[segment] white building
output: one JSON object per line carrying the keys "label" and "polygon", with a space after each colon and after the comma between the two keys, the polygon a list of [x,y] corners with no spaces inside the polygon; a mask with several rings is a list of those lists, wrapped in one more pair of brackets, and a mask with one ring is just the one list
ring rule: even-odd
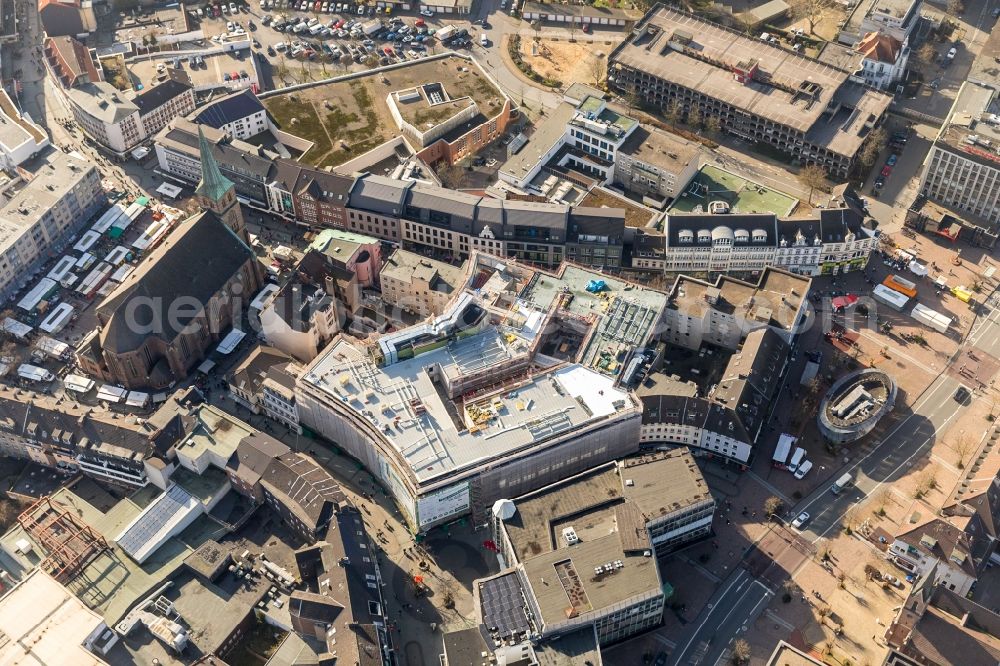
{"label": "white building", "polygon": [[189,120],[202,125],[206,125],[225,132],[233,138],[245,140],[270,129],[270,124],[265,107],[250,90],[242,90],[210,102],[199,108],[189,116]]}
{"label": "white building", "polygon": [[19,113],[4,90],[0,90],[0,167],[11,170],[34,156],[44,148],[50,145],[49,139],[44,129]]}
{"label": "white building", "polygon": [[[613,378],[580,365],[567,364],[552,371],[526,375],[532,351],[525,337],[504,335],[487,321],[475,295],[463,291],[446,314],[379,339],[377,350],[360,347],[339,337],[304,371],[297,384],[297,402],[302,425],[332,440],[365,465],[389,489],[414,532],[471,512],[481,515],[499,498],[521,494],[596,465],[634,452],[638,442],[640,410],[630,395],[615,386]],[[455,402],[458,397],[480,390],[477,399]],[[456,411],[468,424],[460,426],[454,415]],[[461,330],[464,337],[448,341]]]}
{"label": "white building", "polygon": [[528,144],[501,166],[498,176],[501,180],[521,189],[530,189],[530,184],[546,164],[553,160],[557,165],[571,168],[592,175],[603,185],[611,183],[615,174],[615,160],[618,151],[639,125],[637,120],[613,111],[601,97],[587,95],[579,104],[565,102],[555,109],[535,130]]}
{"label": "white building", "polygon": [[64,91],[74,118],[83,131],[94,141],[117,155],[125,155],[143,139],[143,131],[140,119],[139,108],[120,91],[109,83],[101,81],[84,84]]}
{"label": "white building", "polygon": [[50,151],[35,170],[31,179],[26,182],[20,178],[15,179],[2,188],[6,195],[0,209],[0,299],[7,299],[27,283],[36,269],[67,246],[74,236],[106,200],[100,181],[100,173],[94,164],[79,154]]}
{"label": "white building", "polygon": [[919,21],[920,9],[922,0],[876,0],[871,5],[862,20],[860,27],[860,35],[864,36],[872,32],[883,32],[893,37],[902,43],[907,41]]}
{"label": "white building", "polygon": [[988,562],[990,549],[981,547],[989,544],[989,535],[979,515],[974,515],[963,530],[946,519],[935,516],[933,509],[917,501],[909,515],[924,516],[923,520],[914,527],[906,526],[906,531],[898,534],[886,553],[886,557],[905,569],[923,577],[934,569],[936,578],[934,583],[943,585],[963,597],[968,593]]}
{"label": "white building", "polygon": [[780,219],[772,214],[679,214],[666,216],[664,236],[641,237],[633,257],[633,265],[638,268],[679,272],[736,272],[759,271],[768,266],[780,267],[802,275],[840,274],[862,269],[867,263],[869,256],[878,246],[878,233],[874,224],[862,214],[850,208],[820,209],[818,218],[794,218]]}
{"label": "white building", "polygon": [[189,113],[195,109],[194,89],[191,85],[172,79],[168,80],[132,98],[105,81],[90,82],[64,91],[65,95],[75,119],[91,140],[120,157],[124,157],[144,140],[152,137],[175,118]]}
{"label": "white building", "polygon": [[990,227],[1000,222],[1000,154],[996,151],[1000,143],[1000,104],[995,81],[988,84],[965,81],[924,162],[920,191],[927,198],[975,220],[985,222],[984,226]]}
{"label": "white building", "polygon": [[881,90],[894,91],[896,85],[902,78],[905,72],[910,54],[908,42],[902,42],[889,34],[878,32],[866,34],[854,47],[856,52],[860,54],[862,58],[858,74],[863,78],[866,84]]}
{"label": "white building", "polygon": [[99,613],[89,608],[76,596],[49,574],[38,568],[33,568],[0,599],[0,630],[7,639],[0,646],[0,662],[11,664],[73,664],[77,666],[104,666],[108,663],[101,657],[108,653],[118,640],[118,635],[110,629]]}

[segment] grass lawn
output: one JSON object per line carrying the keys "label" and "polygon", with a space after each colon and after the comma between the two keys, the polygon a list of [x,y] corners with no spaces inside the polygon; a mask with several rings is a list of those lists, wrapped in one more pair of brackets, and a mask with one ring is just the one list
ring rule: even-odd
{"label": "grass lawn", "polygon": [[[707,204],[712,201],[724,201],[730,204],[733,213],[759,213],[770,212],[780,216],[788,216],[797,205],[798,200],[776,190],[769,188],[727,171],[710,165],[702,168],[682,195],[676,199],[668,212],[679,213],[707,212]],[[696,184],[699,188],[701,196],[691,193],[692,186]]]}

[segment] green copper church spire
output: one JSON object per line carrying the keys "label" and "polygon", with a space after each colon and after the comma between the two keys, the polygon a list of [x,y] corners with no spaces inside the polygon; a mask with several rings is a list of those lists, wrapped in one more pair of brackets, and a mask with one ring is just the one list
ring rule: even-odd
{"label": "green copper church spire", "polygon": [[210,145],[204,134],[202,127],[199,124],[199,146],[202,171],[202,177],[195,191],[197,195],[204,197],[214,202],[220,201],[229,190],[234,187],[233,183],[222,174],[211,151]]}

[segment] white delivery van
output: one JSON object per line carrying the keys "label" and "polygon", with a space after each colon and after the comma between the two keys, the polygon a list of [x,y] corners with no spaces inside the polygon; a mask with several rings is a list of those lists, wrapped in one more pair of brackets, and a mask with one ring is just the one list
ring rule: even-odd
{"label": "white delivery van", "polygon": [[798,468],[794,473],[794,477],[799,480],[803,479],[810,470],[812,469],[813,465],[811,461],[805,460]]}
{"label": "white delivery van", "polygon": [[851,485],[853,480],[850,473],[845,473],[832,485],[831,492],[836,495],[840,493],[845,488]]}
{"label": "white delivery van", "polygon": [[806,452],[803,448],[796,448],[788,465],[788,470],[794,474],[803,460]]}

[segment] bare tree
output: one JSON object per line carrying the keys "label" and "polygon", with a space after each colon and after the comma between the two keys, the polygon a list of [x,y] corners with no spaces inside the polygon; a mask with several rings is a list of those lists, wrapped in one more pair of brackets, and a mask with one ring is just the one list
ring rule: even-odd
{"label": "bare tree", "polygon": [[859,159],[862,165],[869,168],[875,164],[880,154],[887,142],[888,136],[884,128],[880,127],[872,132],[868,137],[860,154]]}
{"label": "bare tree", "polygon": [[783,504],[782,500],[776,496],[769,496],[764,503],[764,512],[769,518],[772,517],[781,511]]}
{"label": "bare tree", "polygon": [[962,0],[948,0],[946,5],[947,11],[951,16],[956,17],[960,16],[964,11],[964,4]]}
{"label": "bare tree", "polygon": [[687,124],[694,128],[698,129],[702,126],[703,117],[699,107],[692,105],[692,106],[687,115]]}
{"label": "bare tree", "polygon": [[825,187],[827,182],[827,173],[822,167],[812,164],[804,167],[798,173],[797,177],[801,185],[809,188],[809,193],[808,202],[812,205],[812,197],[815,189]]}
{"label": "bare tree", "polygon": [[733,648],[731,660],[734,665],[739,666],[748,662],[751,656],[751,646],[746,640],[741,638],[736,640],[733,644]]}
{"label": "bare tree", "polygon": [[852,505],[845,511],[841,522],[844,529],[848,534],[852,531],[857,520],[857,505]]}
{"label": "bare tree", "polygon": [[808,24],[810,34],[815,34],[815,25],[820,20],[825,9],[831,5],[831,0],[801,0],[794,10],[793,15],[795,18],[804,19]]}
{"label": "bare tree", "polygon": [[927,66],[933,64],[938,56],[937,51],[932,43],[926,42],[916,51],[916,58],[920,64]]}
{"label": "bare tree", "polygon": [[890,487],[886,486],[882,486],[876,494],[875,497],[878,508],[877,512],[880,516],[884,516],[886,512],[885,509],[891,500],[892,498],[892,492]]}
{"label": "bare tree", "polygon": [[664,109],[664,117],[673,128],[676,128],[682,117],[683,113],[683,108],[677,100],[672,100]]}
{"label": "bare tree", "polygon": [[705,130],[711,133],[717,133],[721,131],[722,127],[721,121],[718,115],[710,114],[705,117],[704,124]]}
{"label": "bare tree", "polygon": [[954,449],[958,457],[957,466],[960,470],[964,469],[969,456],[972,452],[974,447],[974,443],[965,433],[961,433],[954,442]]}
{"label": "bare tree", "polygon": [[606,65],[602,57],[595,54],[589,62],[590,72],[596,86],[600,87],[604,81],[607,71]]}

